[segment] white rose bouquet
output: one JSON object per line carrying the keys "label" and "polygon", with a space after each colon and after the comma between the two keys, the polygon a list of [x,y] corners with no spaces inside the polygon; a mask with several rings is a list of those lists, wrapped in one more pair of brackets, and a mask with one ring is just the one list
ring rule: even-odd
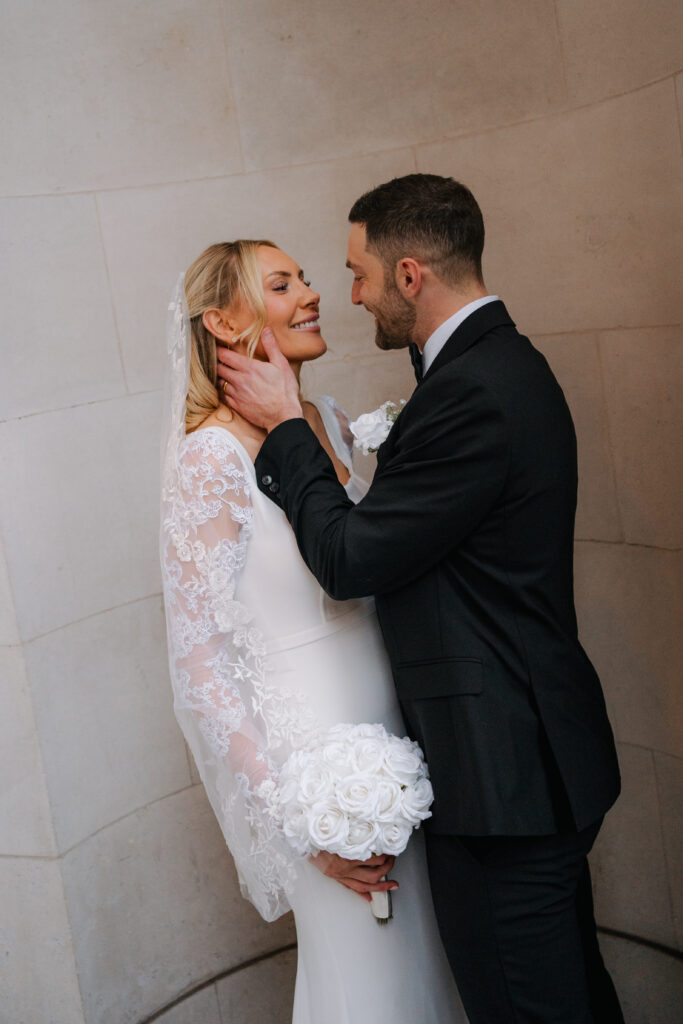
{"label": "white rose bouquet", "polygon": [[354,446],[360,449],[364,455],[376,452],[387,437],[392,425],[406,403],[406,399],[401,399],[398,404],[388,401],[384,403],[375,411],[363,414],[349,424],[350,429],[354,438]]}
{"label": "white rose bouquet", "polygon": [[[413,829],[430,816],[433,793],[421,749],[414,741],[389,734],[381,724],[340,724],[322,733],[304,748],[293,752],[280,770],[279,787],[276,797],[277,812],[285,837],[300,855],[315,855],[325,850],[350,860],[364,860],[379,854],[397,855],[404,852]],[[373,894],[372,911],[382,924],[391,917],[389,893]]]}

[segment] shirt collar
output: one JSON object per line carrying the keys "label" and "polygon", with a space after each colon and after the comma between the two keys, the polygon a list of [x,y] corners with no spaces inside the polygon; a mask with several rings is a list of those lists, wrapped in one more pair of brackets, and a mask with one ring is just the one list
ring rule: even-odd
{"label": "shirt collar", "polygon": [[457,328],[474,312],[482,306],[493,301],[498,301],[498,295],[488,295],[471,302],[460,309],[436,329],[428,339],[424,346],[422,353],[422,373],[425,375],[445,344]]}

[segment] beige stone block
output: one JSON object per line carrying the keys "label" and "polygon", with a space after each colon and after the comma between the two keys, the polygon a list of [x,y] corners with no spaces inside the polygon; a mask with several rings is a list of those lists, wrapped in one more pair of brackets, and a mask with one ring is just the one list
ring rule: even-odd
{"label": "beige stone block", "polygon": [[55,830],[60,851],[69,848],[102,827],[151,802],[191,785],[191,778],[183,739],[173,713],[171,688],[168,676],[164,617],[160,599],[155,597],[96,615],[53,632],[25,646],[25,654],[46,771]]}
{"label": "beige stone block", "polygon": [[532,122],[417,148],[418,170],[456,176],[472,189],[482,208],[487,228],[484,268],[488,288],[502,297],[523,333],[534,336],[602,328],[679,323],[681,313],[681,235],[676,214],[681,205],[680,144],[671,82],[663,82],[629,95],[578,110],[551,115]]}
{"label": "beige stone block", "polygon": [[683,548],[683,406],[679,398],[683,381],[683,330],[679,327],[607,332],[600,336],[600,348],[620,511],[626,540],[631,542],[678,549]]}
{"label": "beige stone block", "polygon": [[21,649],[16,648],[0,648],[0,690],[2,705],[0,716],[0,854],[20,856],[54,856],[56,849],[40,749]]}
{"label": "beige stone block", "polygon": [[293,942],[293,925],[289,915],[270,925],[263,922],[253,907],[240,896],[230,856],[208,802],[198,786],[152,804],[104,829],[68,853],[64,859],[65,889],[74,938],[77,966],[88,1024],[142,1020],[193,988],[246,961]]}
{"label": "beige stone block", "polygon": [[556,4],[570,103],[583,103],[613,94],[628,92],[679,70],[681,61],[681,39],[683,35],[683,10],[677,0],[651,0],[646,5],[638,0],[601,0],[600,4],[585,0],[559,0]]}
{"label": "beige stone block", "polygon": [[385,180],[414,170],[413,155],[408,149],[390,153],[320,165],[144,190],[114,192],[99,196],[103,231],[128,382],[133,391],[160,388],[164,371],[163,336],[167,304],[179,272],[185,269],[207,246],[218,241],[240,238],[269,238],[299,262],[321,296],[321,326],[331,351],[370,343],[371,317],[350,303],[351,273],[345,266],[348,229],[347,214],[353,202],[364,191]]}
{"label": "beige stone block", "polygon": [[85,1024],[74,960],[71,932],[65,904],[59,865],[54,861],[3,857],[0,861],[0,955],[3,967],[0,976],[0,1020],[12,1024]]}
{"label": "beige stone block", "polygon": [[680,752],[683,739],[683,705],[680,699],[681,634],[680,622],[683,605],[681,554],[633,546],[579,542],[576,546],[575,569],[579,635],[602,680],[613,726],[619,741],[675,754]]}
{"label": "beige stone block", "polygon": [[600,925],[675,947],[676,941],[669,891],[653,753],[643,748],[620,744],[618,753],[622,779],[622,792],[616,804],[608,813],[591,855],[591,871],[594,883],[596,919]]}
{"label": "beige stone block", "polygon": [[71,196],[55,198],[12,199],[0,201],[5,251],[2,281],[3,331],[8,342],[0,381],[0,416],[4,419],[125,394],[125,386],[93,196]]}
{"label": "beige stone block", "polygon": [[673,757],[655,752],[654,757],[665,853],[666,857],[674,920],[677,932],[677,945],[683,952],[683,760],[679,757]]}
{"label": "beige stone block", "polygon": [[0,124],[0,133],[12,158],[3,162],[0,192],[13,195],[114,187],[233,173],[241,169],[239,130],[231,94],[219,8],[212,0],[151,0],[144,4],[108,4],[101,0],[65,0],[58,4],[13,4],[4,21],[0,56],[0,89],[5,99]]}
{"label": "beige stone block", "polygon": [[621,540],[623,535],[619,519],[599,356],[596,335],[571,334],[548,337],[533,337],[534,345],[545,355],[563,390],[573,417],[577,435],[579,480],[577,513],[575,534],[577,538],[588,539]]}
{"label": "beige stone block", "polygon": [[221,1019],[215,986],[212,984],[203,988],[184,999],[172,1008],[154,1019],[154,1024],[225,1024]]}
{"label": "beige stone block", "polygon": [[14,645],[19,643],[19,636],[10,581],[7,567],[2,539],[0,534],[0,645]]}
{"label": "beige stone block", "polygon": [[128,601],[158,593],[161,589],[158,549],[160,395],[146,394],[49,413],[0,424],[0,471],[4,485],[0,491],[0,517],[20,633],[24,640]]}
{"label": "beige stone block", "polygon": [[277,1024],[288,1024],[291,1020],[297,961],[297,950],[288,950],[244,968],[219,981],[216,986],[223,1024]]}
{"label": "beige stone block", "polygon": [[653,949],[615,936],[600,935],[600,945],[606,965],[612,977],[619,996],[626,1024],[673,1024],[680,1020],[680,1009],[683,1004],[683,962]]}
{"label": "beige stone block", "polygon": [[520,0],[503,11],[497,0],[481,0],[476,4],[448,4],[434,0],[415,5],[405,0],[379,0],[351,10],[347,4],[320,5],[308,0],[278,10],[267,0],[224,0],[231,72],[238,107],[247,169],[296,164],[381,150],[541,114],[564,100],[564,86],[554,9],[542,0]]}

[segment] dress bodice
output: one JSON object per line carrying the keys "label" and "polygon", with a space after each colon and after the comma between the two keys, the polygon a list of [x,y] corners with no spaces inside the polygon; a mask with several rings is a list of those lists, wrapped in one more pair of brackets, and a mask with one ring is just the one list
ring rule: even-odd
{"label": "dress bodice", "polygon": [[[256,613],[268,651],[280,650],[333,632],[342,625],[341,620],[351,613],[367,614],[375,607],[372,598],[339,602],[329,598],[303,563],[293,532],[282,510],[258,490],[253,464],[246,450],[235,436],[223,428],[215,426],[203,429],[215,432],[217,444],[240,458],[240,468],[248,485],[252,513],[250,534],[244,565],[236,582],[235,595],[245,606]],[[346,416],[330,396],[320,396],[312,401],[320,414],[336,455],[351,474],[344,488],[352,501],[359,501],[367,489],[367,484],[353,469],[352,440]],[[202,431],[190,435],[196,438]]]}

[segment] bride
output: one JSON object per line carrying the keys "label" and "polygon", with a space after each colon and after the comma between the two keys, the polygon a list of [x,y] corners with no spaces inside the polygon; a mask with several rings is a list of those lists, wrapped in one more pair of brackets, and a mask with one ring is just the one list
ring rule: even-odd
{"label": "bride", "polygon": [[[169,376],[166,438],[163,443],[161,552],[175,710],[238,870],[242,891],[267,921],[293,909],[299,943],[293,1024],[463,1024],[465,1017],[437,932],[420,833],[414,834],[390,881],[379,881],[393,868],[393,858],[377,857],[363,863],[345,861],[326,853],[308,861],[296,855],[282,835],[264,796],[290,752],[320,730],[338,723],[382,723],[397,736],[405,733],[371,598],[339,602],[329,599],[302,561],[286,517],[256,486],[253,463],[266,434],[218,401],[215,344],[229,344],[255,358],[264,358],[259,338],[269,328],[298,377],[302,363],[319,357],[327,350],[318,322],[319,300],[296,263],[269,241],[239,241],[210,246],[188,269],[169,308]],[[304,415],[324,446],[351,500],[360,501],[368,486],[354,471],[348,419],[332,398],[323,396],[303,405]],[[367,903],[369,890],[399,887],[393,902],[394,919],[379,929]]]}

